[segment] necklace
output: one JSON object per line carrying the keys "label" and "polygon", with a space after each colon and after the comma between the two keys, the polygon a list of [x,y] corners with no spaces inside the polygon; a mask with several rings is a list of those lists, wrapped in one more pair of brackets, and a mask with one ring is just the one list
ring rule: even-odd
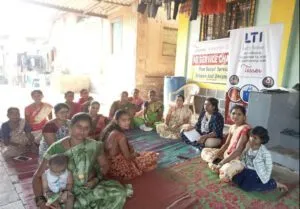
{"label": "necklace", "polygon": [[[72,150],[72,146],[73,147],[71,142],[71,138],[69,138],[68,143],[69,141],[70,151],[72,155],[72,160],[74,165],[75,171],[77,176],[80,181],[86,182],[86,178],[85,177],[84,172],[86,169],[86,155],[85,156],[84,163],[84,167],[83,171],[79,172],[79,170],[75,161],[74,155]],[[86,141],[84,141],[84,148],[83,153],[86,154],[86,145]]]}

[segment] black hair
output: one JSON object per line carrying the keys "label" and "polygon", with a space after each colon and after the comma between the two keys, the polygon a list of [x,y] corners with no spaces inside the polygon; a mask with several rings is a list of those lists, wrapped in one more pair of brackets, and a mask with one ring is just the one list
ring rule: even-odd
{"label": "black hair", "polygon": [[34,90],[31,92],[31,95],[32,97],[35,93],[43,95],[43,92],[40,90]]}
{"label": "black hair", "polygon": [[182,98],[183,102],[185,101],[185,97],[182,95],[178,95],[175,97],[180,98]]}
{"label": "black hair", "polygon": [[113,130],[117,130],[121,132],[123,132],[119,125],[118,126],[117,122],[121,117],[121,116],[125,115],[129,115],[129,113],[127,111],[123,110],[117,110],[115,113],[113,120],[111,121],[103,131],[99,138],[100,140],[104,142],[109,135]]}
{"label": "black hair", "polygon": [[69,110],[70,108],[67,104],[63,103],[59,103],[55,105],[54,108],[54,112],[57,113],[62,109],[65,108]]}
{"label": "black hair", "polygon": [[80,94],[81,94],[85,91],[89,92],[88,91],[88,89],[84,89],[86,88],[80,90]]}
{"label": "black hair", "polygon": [[219,102],[216,98],[212,97],[208,97],[207,99],[206,97],[206,101],[207,101],[214,107],[214,111],[217,112],[219,111],[218,106]]}
{"label": "black hair", "polygon": [[140,90],[136,88],[135,89],[134,87],[133,92],[138,91],[136,92],[140,92]]}
{"label": "black hair", "polygon": [[251,128],[250,135],[251,136],[258,136],[260,138],[261,142],[261,144],[265,144],[268,143],[268,142],[270,138],[268,134],[268,130],[261,126],[258,126],[254,127],[252,130]]}
{"label": "black hair", "polygon": [[82,112],[78,113],[74,115],[73,116],[71,120],[71,126],[74,126],[77,122],[82,121],[87,121],[90,125],[91,128],[92,126],[92,119],[90,115],[87,113]]}
{"label": "black hair", "polygon": [[95,104],[100,106],[100,103],[97,101],[93,101],[90,103],[90,107],[91,106]]}
{"label": "black hair", "polygon": [[246,115],[246,108],[244,106],[240,105],[235,105],[230,109],[230,113],[234,110],[239,110],[244,114],[242,115]]}
{"label": "black hair", "polygon": [[65,97],[69,94],[73,94],[74,96],[74,92],[72,91],[68,91],[67,92],[66,91],[64,95]]}
{"label": "black hair", "polygon": [[127,94],[127,97],[129,95],[127,91],[122,91],[121,95],[126,94]]}
{"label": "black hair", "polygon": [[56,154],[52,155],[48,161],[49,166],[54,165],[62,166],[66,166],[68,163],[68,157],[64,154]]}
{"label": "black hair", "polygon": [[19,109],[20,108],[14,107],[9,107],[7,110],[7,115],[11,113],[11,111],[14,111],[15,110],[20,112]]}

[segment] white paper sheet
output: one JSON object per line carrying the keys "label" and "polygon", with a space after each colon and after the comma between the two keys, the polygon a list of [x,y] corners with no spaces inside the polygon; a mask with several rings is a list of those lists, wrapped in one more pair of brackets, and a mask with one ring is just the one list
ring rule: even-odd
{"label": "white paper sheet", "polygon": [[199,139],[201,135],[195,130],[197,129],[192,129],[194,130],[188,131],[183,133],[187,138],[189,141],[193,142],[199,140]]}

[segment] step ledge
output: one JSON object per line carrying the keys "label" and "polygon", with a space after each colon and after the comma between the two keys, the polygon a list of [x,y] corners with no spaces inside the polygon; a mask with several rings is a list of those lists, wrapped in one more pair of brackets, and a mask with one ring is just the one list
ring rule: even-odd
{"label": "step ledge", "polygon": [[271,152],[277,153],[296,160],[299,160],[299,150],[295,150],[286,148],[279,146],[274,146],[276,147],[272,147],[268,149]]}

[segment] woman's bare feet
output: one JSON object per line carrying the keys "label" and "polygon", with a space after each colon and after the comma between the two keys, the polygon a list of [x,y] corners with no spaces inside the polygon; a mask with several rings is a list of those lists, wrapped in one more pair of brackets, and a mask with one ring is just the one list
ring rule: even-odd
{"label": "woman's bare feet", "polygon": [[287,192],[288,191],[288,187],[285,185],[281,183],[277,182],[276,181],[277,187],[281,192]]}

